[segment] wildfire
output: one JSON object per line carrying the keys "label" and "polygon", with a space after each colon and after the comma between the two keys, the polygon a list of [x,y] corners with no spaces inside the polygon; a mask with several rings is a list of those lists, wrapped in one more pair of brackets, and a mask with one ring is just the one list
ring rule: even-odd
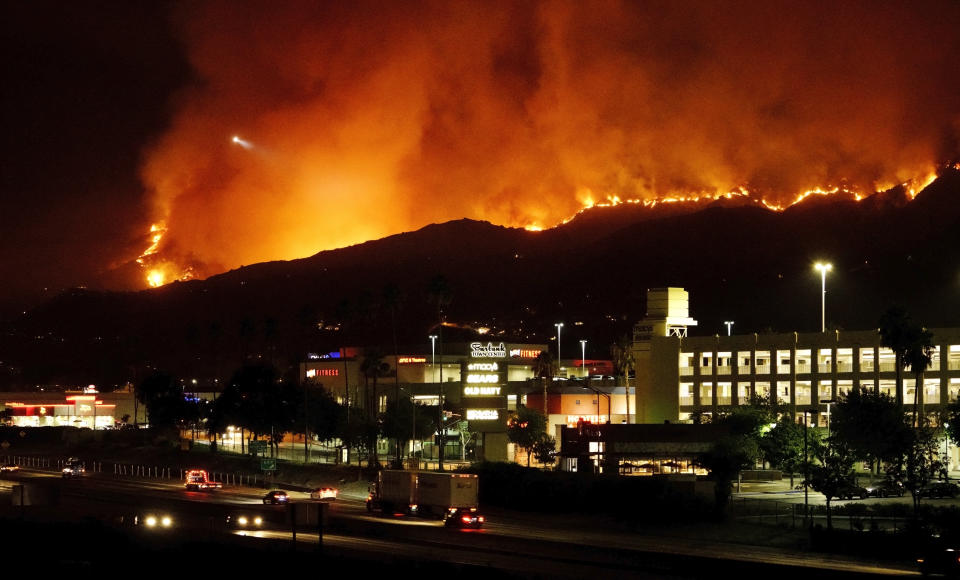
{"label": "wildfire", "polygon": [[158,253],[161,241],[168,230],[164,222],[151,224],[149,232],[150,245],[135,261],[146,270],[145,278],[148,285],[154,288],[159,287],[174,280],[187,280],[193,278],[193,272],[191,268],[181,268],[171,262],[159,259]]}
{"label": "wildfire", "polygon": [[912,180],[904,184],[905,185],[909,184],[907,190],[912,200],[918,193],[930,185],[938,176],[935,171],[930,171],[922,181],[918,179]]}
{"label": "wildfire", "polygon": [[153,224],[150,227],[150,233],[151,245],[138,257],[136,261],[138,264],[145,265],[148,257],[157,253],[161,241],[167,230],[165,224],[162,222]]}
{"label": "wildfire", "polygon": [[[583,213],[593,208],[612,207],[624,204],[637,204],[649,208],[666,203],[688,203],[711,202],[721,199],[746,198],[772,211],[783,211],[803,201],[812,195],[827,196],[840,194],[850,196],[855,201],[861,201],[870,195],[859,192],[854,189],[843,186],[816,187],[799,193],[793,201],[785,205],[772,202],[751,192],[744,185],[723,193],[704,192],[698,193],[673,194],[653,199],[622,199],[616,194],[608,194],[605,201],[596,201],[596,197],[591,190],[580,190],[576,196],[583,205],[575,214],[563,220],[560,224],[567,224]],[[884,191],[899,185],[905,187],[912,200],[918,193],[930,185],[938,176],[937,170],[930,170],[921,178],[916,178],[897,184],[882,187],[878,185],[877,191]],[[531,224],[524,227],[528,231],[541,231],[545,228],[538,224]],[[955,169],[960,169],[960,163],[949,166]]]}

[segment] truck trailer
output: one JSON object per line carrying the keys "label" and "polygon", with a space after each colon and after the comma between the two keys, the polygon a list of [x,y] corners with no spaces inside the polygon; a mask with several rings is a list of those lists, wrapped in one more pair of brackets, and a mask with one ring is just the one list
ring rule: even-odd
{"label": "truck trailer", "polygon": [[476,474],[386,470],[378,472],[377,481],[371,484],[366,504],[368,511],[378,510],[385,514],[399,513],[427,517],[442,518],[446,524],[467,525],[478,528],[483,522],[483,517],[478,514],[478,478]]}

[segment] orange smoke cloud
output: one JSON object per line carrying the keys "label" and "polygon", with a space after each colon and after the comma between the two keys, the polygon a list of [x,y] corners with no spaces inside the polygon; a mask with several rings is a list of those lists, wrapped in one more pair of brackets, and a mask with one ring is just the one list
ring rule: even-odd
{"label": "orange smoke cloud", "polygon": [[960,36],[960,4],[949,2],[876,4],[855,2],[789,5],[697,2],[387,3],[211,2],[187,4],[177,16],[197,81],[180,94],[170,130],[147,151],[141,177],[152,195],[154,220],[167,226],[156,253],[202,276],[258,261],[293,258],[451,219],[470,217],[510,226],[553,226],[588,204],[609,200],[685,199],[748,191],[782,207],[817,188],[863,193],[926,176],[942,161],[956,159],[960,117]]}

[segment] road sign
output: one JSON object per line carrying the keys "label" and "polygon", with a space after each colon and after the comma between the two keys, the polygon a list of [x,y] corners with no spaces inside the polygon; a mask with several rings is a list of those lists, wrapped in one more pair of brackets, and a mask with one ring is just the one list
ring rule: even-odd
{"label": "road sign", "polygon": [[264,454],[266,453],[267,443],[266,441],[254,440],[249,442],[248,446],[248,450],[250,454],[255,455]]}
{"label": "road sign", "polygon": [[277,467],[276,466],[276,458],[263,458],[261,461],[261,471],[276,471]]}

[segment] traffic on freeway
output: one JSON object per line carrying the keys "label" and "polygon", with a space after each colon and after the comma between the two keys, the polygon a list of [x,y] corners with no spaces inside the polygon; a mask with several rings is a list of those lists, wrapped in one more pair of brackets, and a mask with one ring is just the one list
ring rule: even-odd
{"label": "traffic on freeway", "polygon": [[[462,563],[506,570],[531,568],[551,577],[576,578],[602,573],[627,578],[662,577],[665,571],[676,577],[699,577],[704,571],[727,569],[737,573],[762,570],[803,571],[821,576],[880,575],[904,575],[915,571],[852,559],[760,547],[687,540],[667,535],[626,533],[612,525],[605,527],[579,517],[520,514],[502,510],[484,511],[483,527],[464,526],[451,530],[440,517],[424,517],[393,509],[373,510],[364,494],[339,492],[336,501],[311,497],[316,490],[286,490],[228,486],[213,490],[188,490],[181,481],[112,478],[110,474],[88,473],[83,477],[63,481],[56,473],[25,469],[0,479],[0,494],[11,494],[13,485],[55,484],[59,494],[59,509],[65,517],[98,515],[104,522],[136,526],[183,536],[203,533],[207,538],[236,536],[268,542],[294,542],[304,549],[321,544],[317,526],[322,525],[323,550],[369,558],[397,556]],[[294,524],[289,509],[306,504],[325,504],[325,522]],[[284,490],[286,503],[264,503],[264,493]],[[0,505],[11,506],[10,497],[0,497]]]}

